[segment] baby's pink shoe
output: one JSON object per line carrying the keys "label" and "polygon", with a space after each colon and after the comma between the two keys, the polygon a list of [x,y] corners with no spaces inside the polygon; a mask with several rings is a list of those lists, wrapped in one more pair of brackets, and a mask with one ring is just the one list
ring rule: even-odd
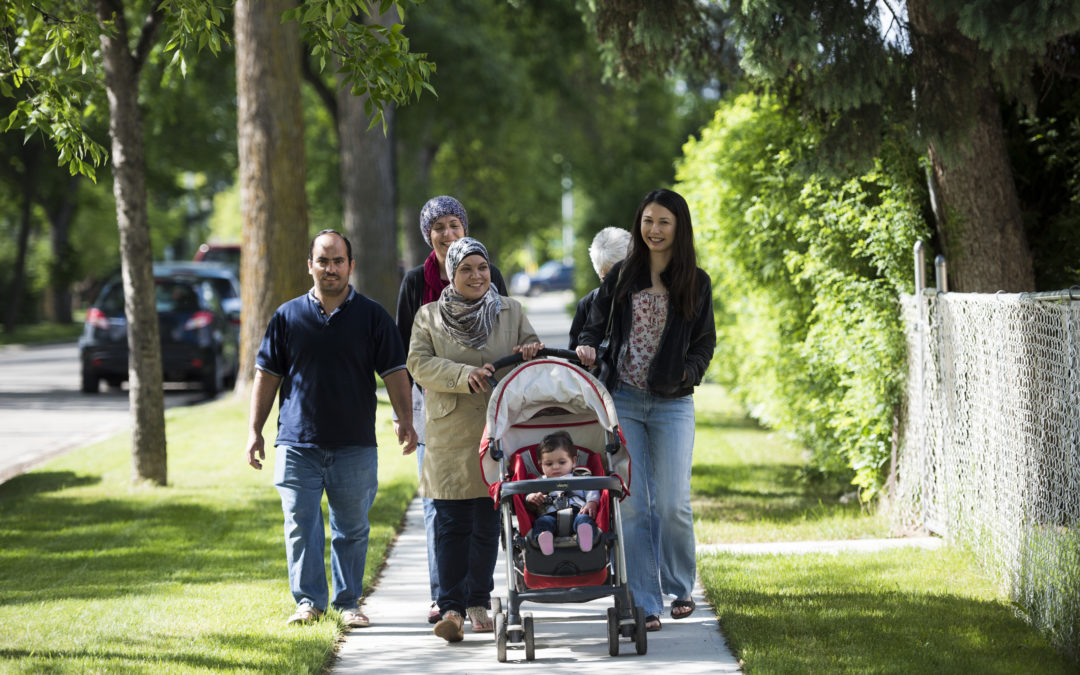
{"label": "baby's pink shoe", "polygon": [[577,534],[579,547],[582,552],[590,552],[593,546],[593,530],[592,526],[586,523],[583,523],[577,527]]}
{"label": "baby's pink shoe", "polygon": [[554,551],[554,536],[552,532],[546,531],[538,534],[537,539],[538,544],[541,551],[544,555],[552,555]]}

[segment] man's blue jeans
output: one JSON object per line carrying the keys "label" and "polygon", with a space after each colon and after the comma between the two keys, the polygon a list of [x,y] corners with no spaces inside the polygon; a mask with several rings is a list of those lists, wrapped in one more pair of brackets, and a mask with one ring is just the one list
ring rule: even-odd
{"label": "man's blue jeans", "polygon": [[663,592],[681,600],[691,598],[696,572],[694,525],[690,501],[690,483],[695,426],[694,402],[692,396],[672,399],[653,396],[641,389],[619,381],[613,396],[619,423],[625,437],[631,459],[631,496],[621,503],[623,530],[629,587],[637,604],[643,607],[647,615],[660,615],[663,611]]}
{"label": "man's blue jeans", "polygon": [[339,610],[357,607],[361,597],[369,533],[368,513],[377,492],[377,448],[373,446],[352,446],[330,449],[296,448],[279,445],[275,460],[275,484],[281,497],[290,589],[297,604],[309,603],[317,609],[325,610],[329,602],[324,559],[325,538],[321,504],[323,492],[327,494],[331,540],[332,606]]}
{"label": "man's blue jeans", "polygon": [[495,509],[491,498],[456,500],[435,499],[438,567],[441,592],[438,601],[440,612],[455,610],[464,615],[467,607],[488,606],[493,585],[493,574],[498,555],[501,521],[500,512]]}

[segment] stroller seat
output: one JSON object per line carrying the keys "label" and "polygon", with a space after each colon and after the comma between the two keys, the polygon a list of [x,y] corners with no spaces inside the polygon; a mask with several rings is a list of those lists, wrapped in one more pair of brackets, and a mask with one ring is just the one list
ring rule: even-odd
{"label": "stroller seat", "polygon": [[[609,534],[610,489],[621,486],[617,478],[606,477],[600,456],[589,448],[576,445],[578,452],[577,467],[572,476],[557,478],[538,477],[539,473],[536,454],[537,444],[531,444],[516,451],[512,457],[510,481],[502,484],[503,495],[513,495],[513,514],[517,521],[515,547],[524,553],[524,585],[530,588],[567,588],[608,583],[610,539]],[[543,555],[531,534],[535,516],[526,505],[525,496],[533,492],[567,491],[572,490],[600,490],[600,507],[595,519],[599,534],[591,550],[587,552],[580,551],[576,535],[572,531],[573,512],[570,508],[558,512],[554,554]],[[583,427],[574,430],[578,436],[588,435]]]}

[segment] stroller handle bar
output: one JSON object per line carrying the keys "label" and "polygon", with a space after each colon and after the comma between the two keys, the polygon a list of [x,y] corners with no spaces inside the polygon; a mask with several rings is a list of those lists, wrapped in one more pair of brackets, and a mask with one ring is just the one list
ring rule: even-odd
{"label": "stroller handle bar", "polygon": [[[580,365],[580,361],[575,351],[563,349],[551,349],[545,348],[538,351],[536,357],[557,357],[572,361]],[[523,362],[523,358],[520,353],[515,353],[501,358],[493,363],[493,367],[496,372],[504,368],[516,365]],[[493,376],[488,376],[486,379],[493,389],[498,383],[498,379]]]}
{"label": "stroller handle bar", "polygon": [[567,477],[529,479],[506,482],[501,485],[501,494],[505,497],[516,495],[525,495],[535,492],[550,492],[556,490],[609,490],[613,496],[621,498],[623,491],[622,483],[617,476],[565,476]]}

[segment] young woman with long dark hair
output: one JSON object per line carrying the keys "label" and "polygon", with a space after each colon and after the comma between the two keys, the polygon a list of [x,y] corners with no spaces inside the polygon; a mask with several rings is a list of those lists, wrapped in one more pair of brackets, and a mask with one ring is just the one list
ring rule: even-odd
{"label": "young woman with long dark hair", "polygon": [[628,257],[610,270],[597,294],[576,350],[584,366],[592,365],[610,321],[610,346],[603,356],[610,372],[605,386],[611,391],[632,462],[631,494],[622,507],[629,588],[645,611],[648,630],[660,630],[664,594],[672,596],[671,615],[675,620],[688,617],[695,609],[692,593],[697,569],[690,489],[695,420],[693,390],[702,380],[714,351],[716,340],[710,277],[696,263],[691,215],[685,199],[674,191],[661,189],[648,193],[639,205],[632,229],[632,241]]}

